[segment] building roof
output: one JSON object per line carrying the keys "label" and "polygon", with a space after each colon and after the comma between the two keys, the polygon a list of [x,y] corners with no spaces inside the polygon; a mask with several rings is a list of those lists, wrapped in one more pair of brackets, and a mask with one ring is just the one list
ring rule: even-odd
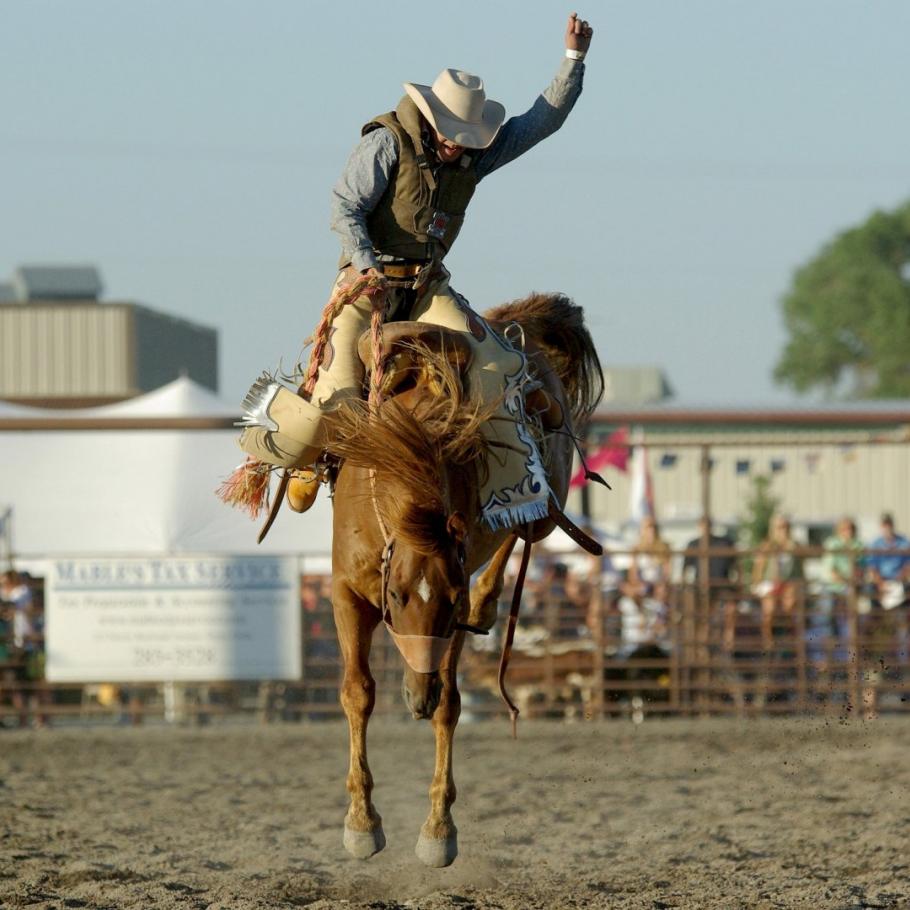
{"label": "building roof", "polygon": [[664,401],[674,394],[664,372],[658,366],[611,366],[604,368],[604,401],[624,406],[637,405],[647,405]]}
{"label": "building roof", "polygon": [[22,302],[37,300],[94,300],[100,297],[103,287],[99,271],[94,265],[28,265],[19,267],[14,271],[13,282],[17,299]]}
{"label": "building roof", "polygon": [[676,402],[638,405],[604,404],[595,413],[593,422],[603,424],[711,425],[726,424],[799,427],[825,425],[889,425],[910,423],[910,399],[892,400],[864,400],[799,403],[769,406],[757,405],[695,405]]}

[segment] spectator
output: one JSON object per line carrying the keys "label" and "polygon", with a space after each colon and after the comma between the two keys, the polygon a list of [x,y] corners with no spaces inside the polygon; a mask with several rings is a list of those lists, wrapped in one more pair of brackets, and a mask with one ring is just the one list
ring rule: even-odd
{"label": "spectator", "polygon": [[[739,603],[737,577],[737,558],[734,552],[734,541],[727,535],[713,534],[710,519],[704,516],[698,522],[699,535],[687,544],[685,557],[683,561],[683,578],[686,583],[697,586],[698,601],[702,600],[701,593],[706,587],[708,598],[708,622],[696,622],[695,637],[696,659],[703,661],[710,660],[713,631],[719,627],[721,634],[721,643],[725,656],[732,654],[735,642]],[[704,557],[707,557],[707,578],[703,578]],[[707,542],[707,554],[702,553],[702,547]],[[716,612],[712,609],[715,603],[721,606]]]}
{"label": "spectator", "polygon": [[337,704],[339,680],[339,652],[331,600],[331,579],[324,576],[304,576],[302,580],[301,597],[304,652],[306,664],[304,698],[311,709],[306,716],[312,720],[325,720],[330,717],[325,708]]}
{"label": "spectator", "polygon": [[905,605],[910,587],[910,540],[895,532],[893,518],[888,512],[881,516],[881,535],[870,544],[870,550],[880,552],[872,552],[867,558],[873,605],[888,609]]}
{"label": "spectator", "polygon": [[0,599],[12,609],[12,628],[14,648],[23,652],[33,634],[32,621],[32,594],[17,572],[13,570],[7,570],[0,579]]}
{"label": "spectator", "polygon": [[4,688],[8,689],[11,704],[18,715],[19,727],[28,725],[28,710],[25,692],[23,686],[27,680],[27,665],[28,651],[34,647],[32,620],[32,598],[30,590],[15,570],[7,570],[0,577],[0,598],[5,619],[4,624],[9,631],[5,649],[9,666],[3,670]]}
{"label": "spectator", "polygon": [[895,532],[893,517],[885,512],[880,521],[881,535],[871,542],[867,558],[869,591],[872,608],[870,612],[859,619],[862,651],[876,657],[883,667],[865,671],[867,685],[862,696],[868,717],[874,716],[876,701],[876,686],[887,664],[897,664],[905,668],[910,660],[907,608],[910,601],[910,541],[904,536]]}
{"label": "spectator", "polygon": [[780,614],[791,615],[803,580],[803,560],[797,553],[798,546],[792,535],[792,525],[784,515],[774,515],[768,538],[761,544],[756,555],[752,573],[752,591],[760,597],[762,620],[762,641],[766,650],[770,650],[773,640],[775,618]]}
{"label": "spectator", "polygon": [[861,579],[863,562],[861,555],[864,546],[857,536],[856,524],[850,517],[844,516],[837,523],[834,534],[830,535],[824,542],[825,555],[822,561],[822,587],[816,607],[808,617],[807,645],[809,659],[816,664],[823,662],[833,635],[838,643],[834,657],[841,662],[847,659],[846,645],[849,640],[849,631],[847,619],[847,603],[849,594]]}
{"label": "spectator", "polygon": [[633,549],[627,579],[619,586],[623,595],[618,603],[622,619],[622,653],[628,656],[644,644],[659,644],[662,650],[667,650],[667,620],[671,558],[670,546],[660,538],[659,526],[653,517],[647,515],[641,522],[639,540]]}
{"label": "spectator", "polygon": [[687,582],[699,582],[701,571],[700,551],[706,535],[708,544],[708,572],[709,584],[713,590],[719,588],[727,593],[735,581],[737,560],[736,556],[728,551],[734,548],[734,543],[728,535],[717,535],[712,532],[710,521],[703,516],[698,523],[699,535],[687,544],[683,567],[683,575]]}
{"label": "spectator", "polygon": [[558,640],[577,638],[584,635],[584,619],[587,606],[590,600],[590,591],[583,581],[574,576],[565,562],[557,561],[547,566],[543,572],[535,611],[542,619],[549,635]]}

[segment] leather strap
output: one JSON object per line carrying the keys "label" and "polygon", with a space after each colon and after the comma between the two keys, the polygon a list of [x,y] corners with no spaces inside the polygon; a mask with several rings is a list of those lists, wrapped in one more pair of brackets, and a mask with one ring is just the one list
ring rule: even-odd
{"label": "leather strap", "polygon": [[269,531],[276,518],[285,497],[290,478],[290,469],[284,469],[282,473],[282,477],[269,510],[269,513],[257,537],[257,544],[261,544]]}
{"label": "leather strap", "polygon": [[498,678],[500,693],[510,712],[511,727],[513,740],[517,738],[517,721],[519,713],[519,709],[512,701],[505,687],[505,676],[511,654],[524,583],[530,559],[531,547],[531,525],[527,524],[524,528],[525,536],[521,562],[515,585],[509,614],[507,631],[500,660]]}
{"label": "leather strap", "polygon": [[598,556],[603,554],[603,546],[588,535],[568,518],[551,499],[548,505],[548,514],[551,520],[584,550],[593,555]]}

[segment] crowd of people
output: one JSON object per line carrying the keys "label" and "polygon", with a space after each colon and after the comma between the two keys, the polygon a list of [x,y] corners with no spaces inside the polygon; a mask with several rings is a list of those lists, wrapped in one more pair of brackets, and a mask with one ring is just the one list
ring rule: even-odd
{"label": "crowd of people", "polygon": [[[757,548],[739,547],[731,535],[717,532],[704,519],[686,547],[673,549],[663,537],[658,522],[648,515],[641,521],[635,543],[597,557],[552,553],[538,546],[525,589],[516,648],[533,655],[554,645],[592,647],[601,642],[612,661],[651,660],[702,648],[701,656],[724,659],[739,667],[771,657],[791,659],[799,651],[810,673],[845,667],[852,660],[881,669],[867,672],[867,682],[889,671],[902,673],[910,667],[910,539],[897,532],[891,514],[881,515],[880,532],[873,540],[860,540],[855,520],[843,516],[820,548],[798,543],[787,515],[773,515],[766,538]],[[9,569],[0,576],[0,703],[4,724],[44,723],[44,612],[40,582]],[[270,690],[269,709],[282,716],[324,716],[335,703],[339,657],[334,635],[328,575],[301,578],[305,677],[300,692]],[[492,636],[474,641],[476,649],[499,651],[498,625]],[[501,610],[507,609],[508,579]]]}
{"label": "crowd of people", "polygon": [[[623,659],[647,649],[669,655],[682,633],[672,627],[686,609],[685,592],[689,591],[688,609],[697,610],[707,594],[707,611],[697,613],[721,651],[732,657],[773,652],[782,640],[804,635],[807,659],[815,665],[847,660],[850,654],[877,649],[891,662],[908,663],[908,609],[910,605],[910,540],[896,532],[891,514],[882,515],[879,536],[862,542],[853,519],[844,516],[819,549],[795,541],[791,521],[781,513],[771,518],[767,536],[757,548],[741,548],[730,535],[717,533],[702,519],[697,536],[675,555],[654,517],[646,516],[640,523],[637,541],[623,553],[617,548],[597,560],[582,562],[541,553],[524,622],[542,627],[547,604],[557,603],[558,622],[549,624],[549,635],[556,638],[595,636],[605,640],[609,651]],[[592,617],[592,592],[599,593],[599,620]]]}

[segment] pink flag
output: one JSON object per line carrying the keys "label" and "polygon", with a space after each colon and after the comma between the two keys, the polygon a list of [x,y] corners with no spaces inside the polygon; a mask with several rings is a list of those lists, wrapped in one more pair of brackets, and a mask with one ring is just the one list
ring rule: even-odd
{"label": "pink flag", "polygon": [[[629,456],[628,439],[629,433],[628,428],[622,427],[611,434],[602,446],[586,458],[587,468],[592,471],[599,471],[607,466],[612,466],[626,473]],[[585,483],[585,468],[582,464],[570,480],[570,488],[575,488],[581,486]]]}

